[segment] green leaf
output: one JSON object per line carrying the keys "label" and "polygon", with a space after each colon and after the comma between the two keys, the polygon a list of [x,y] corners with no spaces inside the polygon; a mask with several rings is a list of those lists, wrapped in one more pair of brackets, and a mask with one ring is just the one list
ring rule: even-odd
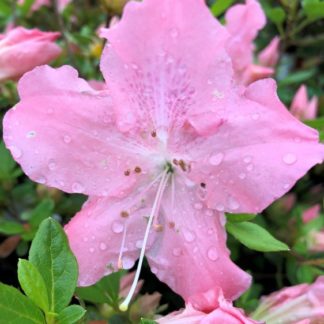
{"label": "green leaf", "polygon": [[22,16],[26,16],[30,10],[35,1],[36,0],[26,0],[19,6],[17,7],[20,8]]}
{"label": "green leaf", "polygon": [[226,226],[227,231],[232,235],[239,241],[244,245],[249,248],[258,251],[265,252],[288,251],[289,247],[284,243],[280,241],[275,238],[268,232],[263,228],[256,224],[248,222],[234,223],[229,222]]}
{"label": "green leaf", "polygon": [[286,14],[283,8],[281,7],[276,7],[274,8],[269,8],[265,11],[267,16],[274,24],[278,25],[282,25],[286,18]]}
{"label": "green leaf", "polygon": [[119,301],[119,288],[121,276],[126,272],[124,271],[119,271],[111,274],[103,278],[98,282],[94,285],[87,287],[81,287],[76,289],[76,293],[78,297],[84,300],[89,302],[102,304],[107,303],[113,307],[118,305]]}
{"label": "green leaf", "polygon": [[78,305],[71,305],[62,310],[56,319],[56,323],[59,324],[72,324],[78,321],[85,315],[86,311],[85,309]]}
{"label": "green leaf", "polygon": [[26,295],[38,306],[42,309],[45,313],[49,311],[48,293],[46,287],[44,280],[39,272],[35,266],[27,260],[19,259],[18,266],[18,278],[21,286]]}
{"label": "green leaf", "polygon": [[227,213],[226,216],[227,220],[230,222],[236,223],[239,222],[249,221],[253,219],[258,215],[254,214],[231,214]]}
{"label": "green leaf", "polygon": [[54,203],[52,199],[46,198],[41,201],[32,211],[23,213],[21,218],[24,220],[28,221],[30,225],[34,228],[37,228],[42,221],[52,215],[54,211]]}
{"label": "green leaf", "polygon": [[67,239],[63,230],[59,224],[54,220],[51,218],[44,220],[40,226],[32,243],[29,255],[30,262],[33,263],[41,274],[47,286],[50,307],[50,311],[54,313],[60,313],[69,303],[76,287],[78,273],[77,262],[69,247]]}
{"label": "green leaf", "polygon": [[35,306],[33,302],[16,289],[10,286],[0,283],[0,322],[8,324],[15,324],[19,323],[24,324],[45,324],[44,316],[40,310]]}
{"label": "green leaf", "polygon": [[309,70],[304,70],[293,73],[291,73],[286,77],[278,82],[279,87],[285,86],[293,84],[298,84],[304,82],[312,77],[316,74],[316,69],[307,69]]}
{"label": "green leaf", "polygon": [[157,324],[157,322],[153,320],[149,319],[141,318],[140,324]]}
{"label": "green leaf", "polygon": [[324,18],[324,1],[316,0],[303,0],[302,3],[303,8],[306,15],[310,20],[314,20],[314,21],[318,19]]}
{"label": "green leaf", "polygon": [[5,146],[3,142],[0,142],[0,155],[1,159],[0,168],[0,179],[2,180],[6,180],[15,178],[22,174],[21,170],[17,168],[17,165],[13,159],[10,152]]}
{"label": "green leaf", "polygon": [[13,235],[20,234],[24,232],[24,228],[23,225],[17,222],[13,221],[4,220],[0,220],[0,233],[8,235]]}
{"label": "green leaf", "polygon": [[211,11],[215,17],[217,17],[224,13],[232,4],[235,1],[233,0],[216,0],[216,1],[211,7]]}

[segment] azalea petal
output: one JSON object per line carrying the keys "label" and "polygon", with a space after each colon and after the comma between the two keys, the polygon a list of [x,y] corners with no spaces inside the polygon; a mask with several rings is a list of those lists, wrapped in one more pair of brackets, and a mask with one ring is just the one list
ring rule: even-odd
{"label": "azalea petal", "polygon": [[[230,60],[224,49],[224,44],[229,34],[210,13],[203,0],[166,0],[162,1],[146,0],[141,3],[133,2],[126,5],[123,17],[117,25],[101,33],[109,42],[104,51],[101,62],[101,68],[118,108],[116,112],[120,129],[124,131],[137,127],[148,131],[154,129],[164,129],[168,130],[182,126],[185,121],[184,117],[189,111],[194,114],[215,111],[217,103],[212,101],[212,92],[217,88],[220,94],[231,82],[232,73]],[[200,133],[207,133],[215,128],[211,125],[199,124],[199,119],[192,125]],[[200,59],[203,52],[204,59]]]}
{"label": "azalea petal", "polygon": [[4,121],[4,136],[6,144],[27,175],[35,181],[50,186],[58,188],[67,192],[76,192],[99,196],[106,195],[124,195],[141,176],[133,170],[138,166],[143,171],[147,163],[140,159],[139,155],[143,150],[138,144],[134,144],[134,139],[119,134],[113,124],[114,119],[111,98],[105,91],[98,92],[89,86],[85,80],[78,78],[76,70],[67,66],[57,69],[53,69],[47,66],[42,66],[25,75],[20,81],[18,87],[21,100],[17,105],[6,114]]}
{"label": "azalea petal", "polygon": [[[128,269],[132,267],[139,255],[140,250],[147,222],[145,217],[149,215],[151,208],[150,202],[146,205],[141,195],[136,192],[124,199],[92,198],[84,205],[82,209],[65,227],[65,228],[71,248],[77,259],[79,266],[79,286],[87,286],[93,284],[102,277],[114,271],[118,270],[118,262],[121,250],[123,268]],[[154,232],[149,237],[148,248],[154,239]]]}
{"label": "azalea petal", "polygon": [[250,284],[250,276],[237,267],[229,258],[229,251],[226,246],[226,233],[223,228],[225,220],[223,215],[207,208],[198,198],[195,190],[185,185],[185,179],[175,178],[174,191],[171,185],[165,195],[161,208],[160,217],[157,221],[162,225],[164,230],[157,234],[156,242],[146,254],[152,270],[160,280],[166,283],[186,300],[193,295],[202,293],[214,287],[221,287],[227,299],[234,299],[246,290]]}
{"label": "azalea petal", "polygon": [[279,100],[276,94],[276,86],[274,81],[270,79],[258,81],[250,85],[242,96],[237,97],[232,93],[232,101],[228,101],[222,116],[224,121],[216,134],[207,138],[196,139],[181,147],[184,152],[192,157],[191,172],[189,176],[197,183],[205,183],[207,190],[207,199],[209,206],[220,211],[256,213],[261,211],[276,199],[288,191],[295,183],[301,177],[313,166],[322,161],[324,154],[324,146],[318,143],[318,132],[301,123],[290,114]]}

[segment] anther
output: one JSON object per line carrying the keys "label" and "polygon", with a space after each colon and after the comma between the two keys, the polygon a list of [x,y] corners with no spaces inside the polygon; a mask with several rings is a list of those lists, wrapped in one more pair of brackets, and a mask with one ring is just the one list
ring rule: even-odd
{"label": "anther", "polygon": [[173,164],[175,165],[179,165],[179,164],[177,159],[173,159]]}
{"label": "anther", "polygon": [[183,172],[184,170],[184,172],[187,171],[186,164],[183,160],[180,160],[179,163],[179,165]]}
{"label": "anther", "polygon": [[169,222],[168,224],[169,228],[173,229],[175,227],[175,223],[173,222]]}
{"label": "anther", "polygon": [[155,130],[151,132],[151,136],[155,138],[157,135],[156,131]]}
{"label": "anther", "polygon": [[205,189],[206,188],[206,184],[202,182],[201,184],[200,182],[200,186]]}
{"label": "anther", "polygon": [[136,166],[134,170],[136,174],[137,173],[141,173],[141,171],[142,171],[140,167]]}
{"label": "anther", "polygon": [[163,226],[162,224],[154,224],[153,226],[155,231],[158,232],[162,232],[164,227]]}
{"label": "anther", "polygon": [[129,176],[130,174],[130,170],[126,170],[124,173],[125,176]]}
{"label": "anther", "polygon": [[124,218],[127,218],[129,215],[130,214],[126,211],[121,211],[120,216]]}

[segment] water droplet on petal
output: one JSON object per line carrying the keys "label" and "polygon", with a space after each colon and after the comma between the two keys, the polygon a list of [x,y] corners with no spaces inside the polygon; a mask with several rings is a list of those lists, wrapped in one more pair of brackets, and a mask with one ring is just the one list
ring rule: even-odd
{"label": "water droplet on petal", "polygon": [[213,216],[214,214],[212,210],[211,209],[207,209],[205,213],[207,217],[208,216]]}
{"label": "water droplet on petal", "polygon": [[223,160],[224,156],[224,154],[222,153],[217,153],[219,154],[212,155],[209,159],[209,163],[214,166],[216,166],[220,165]]}
{"label": "water droplet on petal", "polygon": [[283,158],[283,162],[287,164],[287,165],[291,165],[295,163],[297,160],[297,158],[295,154],[291,153],[288,153],[284,155]]}
{"label": "water droplet on petal", "polygon": [[245,163],[250,163],[252,161],[252,157],[250,156],[246,156],[246,158],[245,156],[243,160],[244,162]]}
{"label": "water droplet on petal", "polygon": [[88,237],[84,237],[83,240],[84,242],[88,242]]}
{"label": "water droplet on petal", "polygon": [[46,178],[41,176],[36,179],[34,180],[37,182],[41,184],[45,184],[46,182]]}
{"label": "water droplet on petal", "polygon": [[252,171],[254,169],[254,165],[252,163],[248,165],[247,165],[246,169],[249,171]]}
{"label": "water droplet on petal", "polygon": [[182,250],[179,248],[174,248],[172,252],[174,256],[178,257],[179,256],[182,254]]}
{"label": "water droplet on petal", "polygon": [[218,254],[216,247],[212,247],[208,249],[207,254],[208,258],[212,261],[216,261],[218,258],[219,257]]}
{"label": "water droplet on petal", "polygon": [[77,182],[76,182],[72,184],[72,192],[75,193],[80,193],[84,192],[85,189],[82,184],[81,184]]}
{"label": "water droplet on petal", "polygon": [[9,148],[14,158],[18,159],[19,158],[22,156],[22,151],[18,148],[16,146],[13,146],[9,147]]}
{"label": "water droplet on petal", "polygon": [[54,160],[50,160],[48,164],[49,171],[50,170],[52,171],[56,169],[56,164]]}
{"label": "water droplet on petal", "polygon": [[95,250],[92,246],[89,250],[90,253],[94,253]]}
{"label": "water droplet on petal", "polygon": [[244,173],[240,173],[239,176],[239,178],[243,180],[244,179],[246,178],[246,174]]}
{"label": "water droplet on petal", "polygon": [[71,142],[71,137],[67,135],[66,134],[63,138],[64,142],[68,144]]}
{"label": "water droplet on petal", "polygon": [[36,131],[29,131],[28,133],[27,131],[26,137],[29,138],[34,138],[36,135]]}
{"label": "water droplet on petal", "polygon": [[290,186],[291,185],[287,183],[283,185],[284,190],[285,189],[288,189]]}
{"label": "water droplet on petal", "polygon": [[153,274],[157,274],[158,273],[158,269],[155,267],[151,267],[151,271]]}
{"label": "water droplet on petal", "polygon": [[123,232],[124,228],[124,226],[121,222],[115,221],[112,224],[112,231],[117,234]]}
{"label": "water droplet on petal", "polygon": [[240,206],[239,202],[234,198],[234,197],[230,196],[228,198],[228,205],[231,210],[237,210]]}
{"label": "water droplet on petal", "polygon": [[183,233],[184,237],[187,242],[192,242],[194,241],[196,237],[194,233],[192,231],[185,229],[184,228]]}
{"label": "water droplet on petal", "polygon": [[107,245],[105,243],[101,242],[99,247],[101,248],[99,249],[103,251],[107,249]]}
{"label": "water droplet on petal", "polygon": [[216,210],[221,212],[225,210],[225,208],[223,204],[220,203],[216,205],[215,208]]}

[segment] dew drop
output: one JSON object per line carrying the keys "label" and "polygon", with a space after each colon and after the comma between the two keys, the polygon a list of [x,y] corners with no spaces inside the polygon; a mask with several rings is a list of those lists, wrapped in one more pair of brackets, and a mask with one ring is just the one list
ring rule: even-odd
{"label": "dew drop", "polygon": [[213,211],[211,209],[207,209],[205,213],[207,215],[205,216],[210,216],[210,217],[214,215]]}
{"label": "dew drop", "polygon": [[207,235],[211,235],[215,232],[211,229],[208,229],[207,233],[209,234]]}
{"label": "dew drop", "polygon": [[115,221],[112,224],[112,231],[117,234],[123,232],[124,228],[124,226],[121,222]]}
{"label": "dew drop", "polygon": [[248,165],[247,165],[246,169],[249,171],[252,171],[254,169],[254,165],[252,163]]}
{"label": "dew drop", "polygon": [[71,137],[67,135],[66,134],[63,138],[63,141],[67,144],[69,144],[71,141]]}
{"label": "dew drop", "polygon": [[28,133],[27,131],[26,137],[29,138],[34,138],[36,135],[36,131],[29,131]]}
{"label": "dew drop", "polygon": [[297,158],[295,154],[291,153],[288,153],[284,155],[283,158],[283,162],[287,164],[287,165],[291,165],[295,163],[297,160]]}
{"label": "dew drop", "polygon": [[179,256],[181,255],[182,251],[180,248],[174,248],[172,252],[174,256],[178,257]]}
{"label": "dew drop", "polygon": [[207,254],[208,258],[212,261],[216,261],[217,260],[219,256],[218,255],[217,249],[214,247],[212,247],[208,249]]}
{"label": "dew drop", "polygon": [[84,192],[85,189],[83,185],[77,182],[76,182],[72,184],[72,192],[75,193],[80,193]]}
{"label": "dew drop", "polygon": [[194,233],[192,231],[185,229],[184,228],[183,233],[184,237],[187,242],[192,242],[194,241],[196,237]]}
{"label": "dew drop", "polygon": [[243,162],[247,164],[250,163],[252,161],[252,157],[250,156],[245,156],[247,157],[244,157],[243,161],[245,161]]}
{"label": "dew drop", "polygon": [[158,269],[155,267],[151,267],[151,271],[153,274],[157,274],[158,273]]}
{"label": "dew drop", "polygon": [[22,151],[18,148],[16,146],[13,146],[9,147],[9,148],[14,158],[18,159],[19,158],[22,156]]}
{"label": "dew drop", "polygon": [[215,208],[216,210],[221,212],[225,210],[225,208],[223,204],[220,203],[216,205]]}
{"label": "dew drop", "polygon": [[88,242],[88,237],[83,237],[83,241],[86,242]]}
{"label": "dew drop", "polygon": [[240,179],[244,180],[246,178],[246,174],[244,173],[240,173],[239,176]]}
{"label": "dew drop", "polygon": [[231,210],[237,210],[240,206],[240,205],[236,199],[231,196],[229,196],[228,199],[228,205]]}
{"label": "dew drop", "polygon": [[46,181],[45,177],[39,176],[41,177],[38,177],[35,181],[41,184],[45,184],[46,182]]}
{"label": "dew drop", "polygon": [[94,253],[95,250],[92,246],[89,250],[90,253]]}
{"label": "dew drop", "polygon": [[216,166],[220,165],[223,160],[224,156],[224,154],[222,153],[217,153],[219,154],[212,155],[209,159],[209,163],[214,166]]}
{"label": "dew drop", "polygon": [[50,160],[48,164],[48,169],[52,171],[56,169],[56,164],[54,160]]}
{"label": "dew drop", "polygon": [[290,186],[291,185],[287,183],[283,185],[284,190],[285,189],[288,189]]}
{"label": "dew drop", "polygon": [[99,249],[103,251],[107,249],[107,245],[105,243],[101,242],[99,246],[101,248]]}

